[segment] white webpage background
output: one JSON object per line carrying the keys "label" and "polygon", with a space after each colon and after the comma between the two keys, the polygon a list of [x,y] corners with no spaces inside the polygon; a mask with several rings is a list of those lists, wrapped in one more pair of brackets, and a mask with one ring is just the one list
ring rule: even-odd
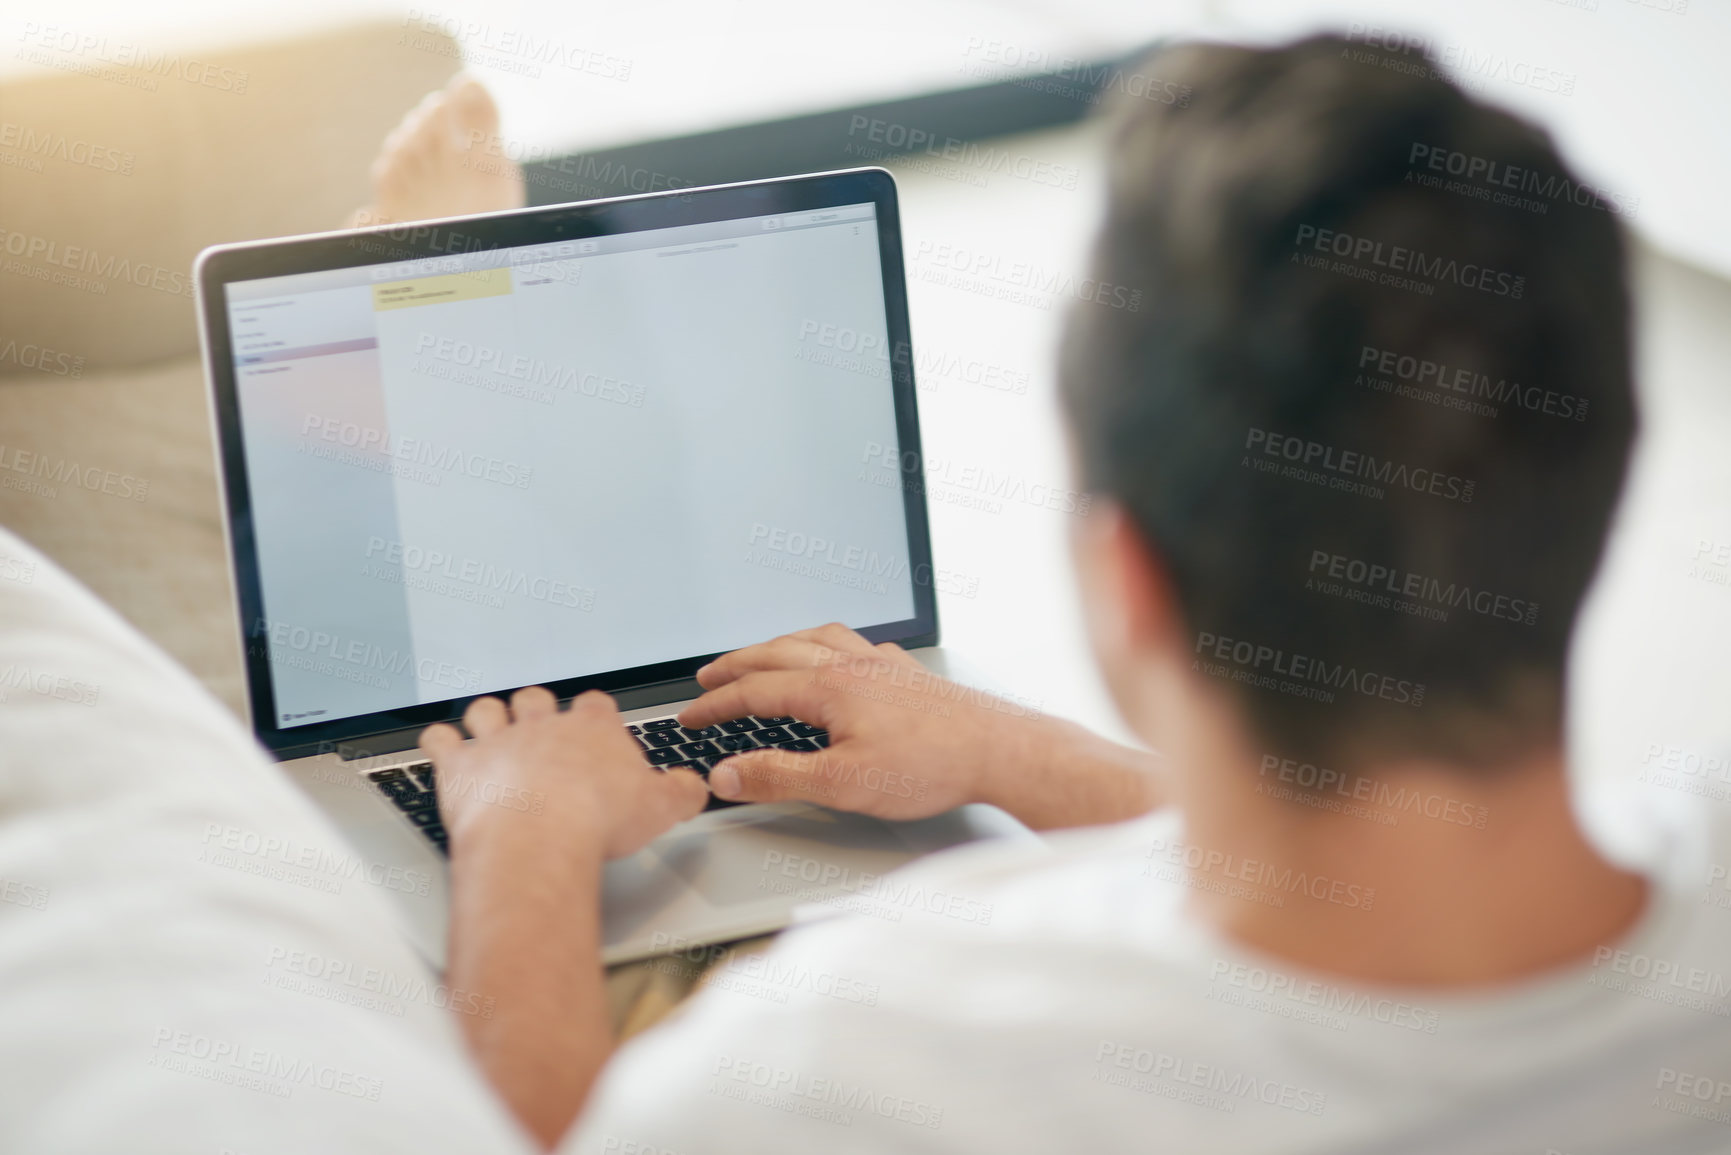
{"label": "white webpage background", "polygon": [[[483,671],[485,691],[722,651],[835,619],[860,627],[914,616],[902,492],[861,479],[868,446],[897,444],[887,360],[873,373],[810,361],[809,322],[845,326],[883,340],[887,332],[875,224],[863,221],[720,241],[599,255],[567,263],[578,273],[536,284],[536,270],[514,270],[511,294],[383,311],[375,315],[390,433],[531,468],[526,488],[450,473],[438,487],[395,479],[398,525],[383,535],[450,557],[594,592],[589,610],[518,594],[499,607],[405,587],[415,652]],[[493,348],[594,381],[592,373],[640,391],[641,407],[556,388],[550,405],[429,375],[428,336]],[[761,528],[825,538],[845,551],[900,563],[888,578],[854,589],[847,567],[819,564],[804,574],[761,563]],[[449,699],[450,687],[422,681],[420,701]]]}

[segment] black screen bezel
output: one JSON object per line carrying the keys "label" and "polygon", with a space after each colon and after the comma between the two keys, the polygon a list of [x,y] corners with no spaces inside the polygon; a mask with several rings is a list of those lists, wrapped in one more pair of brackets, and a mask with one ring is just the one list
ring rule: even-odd
{"label": "black screen bezel", "polygon": [[[900,224],[894,180],[886,170],[870,168],[551,206],[413,225],[400,225],[206,250],[195,267],[213,417],[252,728],[259,742],[281,760],[343,748],[359,739],[420,729],[433,723],[457,720],[473,698],[510,692],[506,689],[284,729],[278,728],[236,385],[225,285],[234,282],[451,255],[456,253],[616,235],[644,230],[869,203],[875,206],[903,496],[915,617],[860,629],[873,642],[894,641],[908,648],[937,644],[938,628],[929,527],[924,489]],[[716,654],[555,681],[547,685],[562,701],[591,688],[617,693],[668,684],[684,684]]]}

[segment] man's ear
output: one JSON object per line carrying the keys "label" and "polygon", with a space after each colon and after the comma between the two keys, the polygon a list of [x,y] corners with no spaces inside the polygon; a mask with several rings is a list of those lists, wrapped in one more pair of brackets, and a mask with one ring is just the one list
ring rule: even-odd
{"label": "man's ear", "polygon": [[1182,615],[1165,565],[1132,517],[1117,502],[1096,500],[1088,516],[1077,525],[1074,546],[1090,626],[1097,648],[1140,653],[1174,644],[1182,628]]}

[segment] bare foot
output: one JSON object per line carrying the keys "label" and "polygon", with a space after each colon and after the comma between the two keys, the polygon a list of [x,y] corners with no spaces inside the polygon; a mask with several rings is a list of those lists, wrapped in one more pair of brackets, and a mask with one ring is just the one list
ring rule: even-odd
{"label": "bare foot", "polygon": [[443,88],[427,95],[386,138],[371,168],[373,203],[351,215],[346,227],[413,221],[524,207],[526,199],[522,168],[504,155],[497,108],[484,86],[465,74],[459,74]]}

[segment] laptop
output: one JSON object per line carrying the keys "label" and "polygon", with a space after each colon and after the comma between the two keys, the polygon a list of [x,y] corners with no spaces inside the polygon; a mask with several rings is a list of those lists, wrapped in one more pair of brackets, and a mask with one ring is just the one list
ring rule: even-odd
{"label": "laptop", "polygon": [[[199,312],[253,733],[353,843],[372,877],[421,880],[385,889],[403,906],[407,936],[436,967],[444,963],[447,869],[433,770],[413,749],[427,724],[457,720],[473,698],[543,684],[563,700],[594,687],[613,694],[651,769],[676,764],[703,773],[729,753],[768,745],[818,752],[829,736],[800,718],[742,718],[695,733],[672,718],[698,692],[694,671],[720,653],[835,620],[876,641],[897,641],[938,673],[950,672],[940,649],[895,186],[883,169],[861,169],[210,248],[195,265]],[[924,853],[979,837],[1028,835],[1002,812],[976,805],[920,822],[892,823],[800,804],[715,806],[630,857],[607,866],[603,904],[607,963],[779,930],[801,903],[845,910],[903,901],[879,885],[882,874]]]}

